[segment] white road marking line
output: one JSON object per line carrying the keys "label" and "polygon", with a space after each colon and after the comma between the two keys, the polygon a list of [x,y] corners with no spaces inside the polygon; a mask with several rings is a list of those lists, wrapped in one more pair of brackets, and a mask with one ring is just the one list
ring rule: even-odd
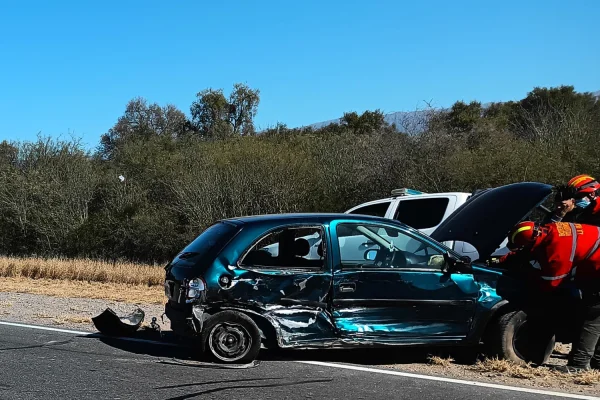
{"label": "white road marking line", "polygon": [[52,331],[56,332],[69,333],[77,335],[88,335],[92,332],[87,332],[71,330],[56,328],[40,326],[32,325],[17,323],[2,321],[0,321],[0,325],[4,325],[18,327],[33,329]]}
{"label": "white road marking line", "polygon": [[352,365],[314,361],[295,361],[300,363],[345,369],[399,376],[411,378],[437,381],[474,386],[529,393],[568,398],[590,400],[600,400],[600,397],[564,393],[528,388],[524,388],[505,385],[456,379],[417,374],[397,371],[379,369]]}
{"label": "white road marking line", "polygon": [[4,321],[0,321],[0,325],[12,326],[17,327],[32,329],[51,331],[55,332],[68,333],[80,336],[92,338],[107,338],[116,340],[120,340],[144,343],[175,347],[180,347],[180,345],[175,343],[171,343],[138,338],[122,337],[118,337],[103,335],[100,333],[85,331],[80,331],[48,327],[43,326],[18,323]]}

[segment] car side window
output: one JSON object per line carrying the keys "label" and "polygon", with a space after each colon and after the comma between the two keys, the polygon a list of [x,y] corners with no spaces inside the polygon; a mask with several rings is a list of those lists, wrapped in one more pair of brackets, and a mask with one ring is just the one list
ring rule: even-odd
{"label": "car side window", "polygon": [[403,230],[385,225],[370,223],[344,223],[338,225],[336,229],[340,254],[342,269],[378,269],[401,268],[431,270],[440,270],[445,263],[443,252],[426,241],[414,236]]}
{"label": "car side window", "polygon": [[414,228],[415,229],[425,229],[432,228],[440,224],[446,212],[449,203],[449,199],[445,197],[437,198],[413,199],[406,199],[399,202],[394,219]]}
{"label": "car side window", "polygon": [[381,202],[373,204],[360,207],[348,213],[351,214],[367,215],[371,216],[384,217],[392,201],[384,201],[386,202]]}
{"label": "car side window", "polygon": [[325,260],[324,233],[322,227],[286,227],[266,234],[255,243],[243,257],[240,263],[240,267],[249,267],[283,269],[308,268],[313,269],[323,269],[325,265]]}

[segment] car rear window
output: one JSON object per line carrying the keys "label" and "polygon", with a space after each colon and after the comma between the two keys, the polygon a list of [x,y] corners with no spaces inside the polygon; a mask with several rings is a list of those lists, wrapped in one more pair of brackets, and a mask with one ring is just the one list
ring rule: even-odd
{"label": "car rear window", "polygon": [[237,232],[239,227],[227,222],[218,222],[205,230],[192,242],[182,250],[178,258],[184,258],[188,255],[191,257],[198,257],[206,260],[215,258],[218,253]]}
{"label": "car rear window", "polygon": [[396,212],[395,219],[403,223],[416,229],[425,229],[435,227],[441,222],[449,203],[449,199],[444,197],[440,197],[438,198],[433,198],[409,200],[404,200],[400,201]]}

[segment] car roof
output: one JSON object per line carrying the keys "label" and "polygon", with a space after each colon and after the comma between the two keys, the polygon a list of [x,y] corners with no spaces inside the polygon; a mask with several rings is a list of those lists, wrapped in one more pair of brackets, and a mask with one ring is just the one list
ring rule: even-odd
{"label": "car roof", "polygon": [[283,213],[281,214],[266,214],[237,217],[225,219],[222,221],[228,221],[240,224],[250,224],[268,222],[282,223],[295,222],[323,223],[338,219],[349,220],[381,222],[388,223],[392,222],[403,225],[397,221],[392,221],[386,218],[366,215],[339,213]]}
{"label": "car roof", "polygon": [[428,193],[405,195],[397,196],[393,196],[379,199],[374,201],[381,201],[379,200],[387,201],[391,201],[399,199],[400,200],[406,200],[423,198],[440,197],[454,196],[465,197],[472,195],[472,193],[466,192],[438,192],[436,193]]}

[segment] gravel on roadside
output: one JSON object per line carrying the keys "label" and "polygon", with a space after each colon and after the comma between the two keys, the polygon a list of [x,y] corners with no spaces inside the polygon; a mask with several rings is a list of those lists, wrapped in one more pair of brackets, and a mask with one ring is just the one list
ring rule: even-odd
{"label": "gravel on roadside", "polygon": [[5,321],[44,325],[76,330],[95,332],[97,331],[90,319],[99,314],[109,307],[120,316],[128,315],[138,307],[145,311],[144,326],[149,324],[155,316],[162,330],[170,329],[168,320],[165,316],[163,323],[161,316],[164,312],[164,306],[153,304],[134,304],[114,301],[80,298],[62,298],[42,295],[23,293],[12,293],[0,292],[0,319]]}

